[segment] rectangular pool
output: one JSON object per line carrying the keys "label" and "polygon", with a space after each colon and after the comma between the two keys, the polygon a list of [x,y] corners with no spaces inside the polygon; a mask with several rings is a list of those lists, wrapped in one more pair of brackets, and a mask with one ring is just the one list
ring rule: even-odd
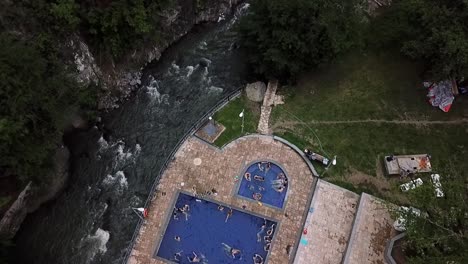
{"label": "rectangular pool", "polygon": [[[156,250],[154,256],[176,263],[190,263],[189,258],[193,258],[195,253],[202,263],[216,264],[221,263],[252,263],[255,255],[258,261],[262,259],[267,262],[268,250],[273,239],[277,222],[257,216],[232,208],[232,215],[225,221],[231,208],[209,201],[199,199],[180,192],[175,202],[174,208],[181,208],[182,210],[173,209],[160,245]],[[239,250],[241,252],[231,251],[230,248]],[[184,211],[184,206],[189,209]],[[232,253],[235,253],[233,258]]]}

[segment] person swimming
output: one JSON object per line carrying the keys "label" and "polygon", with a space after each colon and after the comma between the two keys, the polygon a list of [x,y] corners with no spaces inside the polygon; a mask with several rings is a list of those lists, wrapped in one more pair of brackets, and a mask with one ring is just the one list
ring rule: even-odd
{"label": "person swimming", "polygon": [[264,171],[264,167],[263,166],[260,162],[256,165],[258,165],[258,169],[261,171]]}
{"label": "person swimming", "polygon": [[260,193],[254,193],[253,195],[253,199],[259,201],[262,199],[262,194]]}
{"label": "person swimming", "polygon": [[272,236],[274,230],[275,224],[272,224],[267,232],[267,234],[268,236]]}
{"label": "person swimming", "polygon": [[270,250],[271,244],[272,243],[267,243],[266,245],[265,243],[264,250],[268,252]]}
{"label": "person swimming", "polygon": [[233,212],[232,208],[230,208],[228,212],[226,217],[225,222],[226,223],[231,216],[232,216]]}
{"label": "person swimming", "polygon": [[181,254],[183,251],[184,250],[180,251],[174,254],[174,260],[178,262],[179,262],[181,257],[183,256]]}
{"label": "person swimming", "polygon": [[251,174],[248,172],[247,171],[244,175],[244,177],[247,181],[251,181]]}
{"label": "person swimming", "polygon": [[182,241],[181,240],[180,236],[175,236],[174,239],[178,242]]}
{"label": "person swimming", "polygon": [[257,234],[257,242],[261,242],[261,235],[263,234],[266,227],[266,219],[263,225],[262,223],[262,225],[260,230]]}
{"label": "person swimming", "polygon": [[264,237],[264,241],[267,243],[271,243],[272,239],[271,236],[267,236],[269,235],[265,236]]}
{"label": "person swimming", "polygon": [[254,264],[263,264],[263,257],[258,254],[255,254],[253,257]]}
{"label": "person swimming", "polygon": [[190,211],[190,206],[187,204],[186,203],[183,207],[178,209],[178,210],[184,214],[186,222],[187,220],[188,222],[188,215],[189,217],[188,211]]}
{"label": "person swimming", "polygon": [[224,209],[225,208],[221,205],[219,205],[218,208],[219,211],[223,211]]}
{"label": "person swimming", "polygon": [[178,209],[174,207],[173,214],[173,219],[175,220],[179,220],[177,213],[178,213]]}
{"label": "person swimming", "polygon": [[257,175],[255,175],[254,178],[255,180],[260,181],[264,181],[265,179],[265,177]]}
{"label": "person swimming", "polygon": [[233,258],[233,259],[237,258],[235,257],[241,254],[241,250],[231,247],[228,245],[224,243],[220,243],[223,245],[223,249],[225,252],[227,254]]}
{"label": "person swimming", "polygon": [[198,256],[195,252],[192,252],[193,256],[189,257],[187,257],[190,263],[199,263],[201,259]]}

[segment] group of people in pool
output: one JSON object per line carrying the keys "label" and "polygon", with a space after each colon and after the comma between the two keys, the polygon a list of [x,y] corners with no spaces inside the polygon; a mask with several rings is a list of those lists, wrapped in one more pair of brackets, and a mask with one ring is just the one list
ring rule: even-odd
{"label": "group of people in pool", "polygon": [[[271,186],[275,191],[280,193],[287,189],[288,181],[284,173],[279,173],[276,178],[276,179],[271,181]],[[256,189],[254,185],[249,185],[249,189],[255,193],[251,194],[253,199],[259,201],[262,199],[262,195],[261,191],[265,191],[265,188],[261,186],[258,187],[258,192],[254,192],[257,191],[254,189]],[[257,165],[260,171],[267,173],[271,167],[271,163],[269,162],[258,162]],[[264,176],[254,175],[253,178],[256,181],[260,182],[264,182],[265,181],[265,177]],[[252,176],[250,172],[246,172],[244,175],[245,180],[249,181],[250,183],[252,180]]]}
{"label": "group of people in pool", "polygon": [[[268,252],[270,249],[272,238],[274,232],[275,224],[272,224],[268,230],[267,229],[266,234],[263,238],[263,240],[265,244],[264,246],[264,250]],[[257,234],[257,242],[262,242],[262,236],[265,232],[267,224],[265,220],[261,227],[260,231]]]}
{"label": "group of people in pool", "polygon": [[180,213],[184,215],[185,216],[185,220],[188,221],[189,213],[188,213],[190,210],[190,206],[187,204],[186,204],[182,207],[178,207],[180,208],[174,207],[173,214],[173,218],[174,220],[178,220],[180,218],[178,218]]}

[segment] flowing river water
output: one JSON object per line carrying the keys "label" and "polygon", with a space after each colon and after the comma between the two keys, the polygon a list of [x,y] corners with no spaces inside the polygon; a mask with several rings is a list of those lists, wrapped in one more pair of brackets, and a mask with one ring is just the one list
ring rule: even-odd
{"label": "flowing river water", "polygon": [[104,116],[101,124],[86,131],[76,132],[65,139],[72,152],[72,165],[70,178],[66,189],[57,199],[43,206],[36,212],[27,217],[15,239],[16,247],[15,260],[19,263],[121,263],[129,244],[138,219],[130,208],[143,206],[153,182],[166,158],[177,143],[197,120],[221,99],[225,95],[245,85],[246,75],[246,65],[240,50],[236,48],[237,34],[233,27],[245,6],[239,9],[236,15],[215,25],[198,26],[179,42],[168,49],[158,63],[148,66],[144,71],[143,84],[134,97]]}

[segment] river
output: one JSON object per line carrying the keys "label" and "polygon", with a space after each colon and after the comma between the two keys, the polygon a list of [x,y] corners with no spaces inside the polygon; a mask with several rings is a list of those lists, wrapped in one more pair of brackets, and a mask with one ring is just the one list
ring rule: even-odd
{"label": "river", "polygon": [[70,178],[66,189],[57,199],[43,206],[36,212],[27,217],[15,239],[16,247],[15,259],[17,263],[121,263],[129,244],[138,219],[130,208],[143,206],[151,186],[161,166],[178,141],[198,119],[227,94],[245,85],[247,75],[244,58],[241,51],[236,48],[237,34],[233,28],[238,18],[238,14],[215,25],[196,26],[193,31],[166,51],[158,63],[149,65],[144,71],[143,84],[133,97],[118,108],[104,115],[100,124],[86,131],[76,131],[65,139],[72,152],[72,165]]}

